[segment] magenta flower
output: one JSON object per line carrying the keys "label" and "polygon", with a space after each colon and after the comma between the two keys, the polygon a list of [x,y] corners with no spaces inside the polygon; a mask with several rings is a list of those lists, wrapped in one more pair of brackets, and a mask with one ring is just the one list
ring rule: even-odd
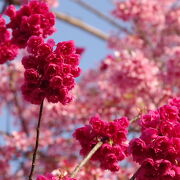
{"label": "magenta flower", "polygon": [[45,97],[48,101],[54,103],[61,102],[63,105],[68,103],[73,99],[69,92],[74,86],[75,84],[74,78],[80,76],[79,60],[80,56],[77,54],[75,54],[75,49],[74,42],[70,41],[58,43],[56,48],[57,49],[53,50],[52,42],[50,43],[45,43],[41,37],[33,36],[29,39],[27,45],[27,49],[30,55],[23,57],[22,62],[24,66],[25,70],[24,77],[25,77],[25,81],[22,87],[22,92],[26,100],[34,104],[40,104]]}
{"label": "magenta flower", "polygon": [[74,136],[80,143],[82,148],[80,152],[82,156],[86,156],[90,151],[98,142],[100,140],[104,143],[96,153],[92,156],[92,160],[99,161],[102,169],[108,169],[112,171],[118,171],[119,167],[118,162],[122,160],[126,157],[127,153],[127,145],[126,147],[125,142],[127,139],[126,134],[127,136],[128,119],[124,117],[120,119],[116,119],[115,121],[109,122],[102,121],[98,116],[97,116],[90,118],[89,125],[79,128],[75,131]]}
{"label": "magenta flower", "polygon": [[45,38],[49,35],[51,35],[55,30],[54,26],[55,22],[55,18],[54,14],[49,11],[49,8],[46,3],[39,1],[31,1],[26,5],[24,5],[18,10],[17,11],[13,5],[11,5],[7,8],[6,13],[10,18],[10,23],[6,27],[12,29],[12,41],[16,44],[21,48],[25,47],[29,38],[34,35],[39,36]]}
{"label": "magenta flower", "polygon": [[13,60],[17,55],[18,51],[18,47],[13,43],[12,42],[10,38],[10,31],[7,30],[7,28],[6,24],[5,19],[0,16],[0,64],[2,64],[9,60]]}
{"label": "magenta flower", "polygon": [[142,164],[141,168],[140,168],[136,174],[136,179],[141,180],[152,180],[169,179],[178,180],[179,176],[179,174],[177,177],[177,171],[175,167],[172,163],[167,160],[160,160],[154,161],[153,159],[147,158]]}
{"label": "magenta flower", "polygon": [[129,145],[129,153],[132,154],[133,159],[141,165],[135,176],[137,180],[149,180],[153,179],[157,180],[164,179],[169,179],[178,180],[180,177],[179,169],[180,157],[180,135],[179,131],[180,123],[180,98],[176,98],[171,100],[169,104],[161,107],[156,111],[151,111],[147,114],[142,116],[140,119],[140,124],[142,128],[142,133],[140,137],[132,140]]}

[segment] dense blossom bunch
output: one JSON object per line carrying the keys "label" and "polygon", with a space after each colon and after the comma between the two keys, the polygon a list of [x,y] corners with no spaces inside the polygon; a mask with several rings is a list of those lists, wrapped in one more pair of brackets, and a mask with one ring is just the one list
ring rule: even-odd
{"label": "dense blossom bunch", "polygon": [[32,1],[27,4],[28,5],[24,5],[18,10],[16,10],[14,6],[10,5],[7,9],[5,13],[10,17],[10,21],[7,25],[7,29],[8,28],[12,29],[12,41],[16,44],[21,48],[25,47],[29,38],[34,35],[37,36],[45,38],[49,35],[51,35],[55,30],[54,26],[55,22],[55,17],[53,13],[49,11],[49,9],[46,3],[37,1]]}
{"label": "dense blossom bunch", "polygon": [[108,65],[107,66],[106,71],[104,74],[106,76],[105,79],[102,75],[102,79],[100,83],[104,86],[107,85],[104,83],[109,82],[106,80],[108,80],[113,84],[118,87],[118,90],[122,92],[123,91],[128,92],[135,91],[135,90],[142,94],[145,91],[153,91],[157,87],[158,81],[157,77],[158,73],[158,69],[153,62],[152,62],[145,57],[144,56],[140,51],[129,51],[125,50],[120,52],[119,52],[114,59],[110,58],[109,58],[108,62],[103,62]]}
{"label": "dense blossom bunch", "polygon": [[[154,109],[157,105],[162,96],[166,96],[165,101],[169,95],[169,92],[162,88],[159,79],[159,70],[155,63],[149,59],[144,56],[140,51],[134,51],[130,52],[126,50],[120,52],[116,52],[114,56],[108,56],[102,61],[100,66],[95,70],[90,70],[83,75],[81,79],[75,92],[76,96],[74,104],[75,105],[69,106],[69,121],[70,119],[74,122],[81,121],[87,123],[87,117],[93,116],[96,113],[101,114],[100,115],[104,120],[113,119],[115,115],[118,116],[122,116],[123,115],[132,118],[138,114],[141,109],[145,108],[149,108]],[[153,97],[153,101],[151,100]]]}
{"label": "dense blossom bunch", "polygon": [[[165,103],[169,97],[179,96],[179,66],[180,62],[179,53],[179,49],[180,39],[178,34],[179,24],[178,12],[179,7],[177,1],[173,0],[129,0],[125,1],[117,1],[116,8],[113,13],[117,17],[121,20],[125,20],[128,24],[128,28],[129,32],[124,36],[118,36],[114,34],[109,40],[109,47],[116,50],[116,54],[120,55],[119,65],[123,62],[123,59],[133,59],[129,56],[124,57],[120,56],[125,52],[129,52],[126,54],[135,54],[135,56],[140,62],[140,66],[146,62],[146,66],[142,65],[141,69],[144,69],[144,73],[141,72],[137,80],[142,77],[151,77],[141,79],[140,83],[136,83],[139,85],[132,89],[133,82],[127,81],[126,85],[119,83],[121,89],[125,91],[119,96],[121,100],[121,104],[128,104],[123,106],[121,111],[128,109],[130,111],[125,111],[125,115],[130,114],[135,114],[134,107],[130,107],[131,102],[138,107],[140,105],[148,109],[154,109]],[[105,60],[104,64],[109,68],[109,71],[117,80],[116,71],[112,70],[112,64]],[[115,84],[112,78],[107,81],[105,77],[101,85],[108,87],[107,84]],[[129,68],[129,73],[127,77],[134,74],[133,70]],[[158,16],[154,17],[155,10]],[[111,92],[112,96],[116,93]],[[105,88],[110,90],[112,88]],[[123,72],[125,68],[121,70]]]}
{"label": "dense blossom bunch", "polygon": [[6,23],[5,19],[1,16],[0,17],[0,38],[1,42],[8,41],[10,37],[10,32],[7,30]]}
{"label": "dense blossom bunch", "polygon": [[2,64],[9,60],[13,60],[16,56],[18,52],[18,47],[14,44],[12,42],[10,38],[10,31],[7,30],[6,23],[5,19],[1,16],[0,17],[0,64]]}
{"label": "dense blossom bunch", "polygon": [[108,169],[112,171],[118,171],[119,169],[118,161],[119,161],[123,160],[126,156],[126,149],[127,147],[125,143],[126,139],[127,129],[126,129],[128,126],[128,122],[127,118],[123,117],[121,119],[117,119],[113,121],[109,122],[102,121],[98,116],[96,116],[91,118],[89,122],[90,124],[76,130],[74,134],[74,136],[80,143],[82,147],[81,151],[80,152],[83,156],[87,155],[90,151],[98,142],[99,141],[103,141],[104,143],[103,144],[97,152],[93,155],[92,160],[100,161],[100,165],[102,169]]}
{"label": "dense blossom bunch", "polygon": [[79,56],[80,55],[76,54],[74,43],[73,41],[70,41],[58,43],[56,48],[54,51],[53,48],[54,44],[49,40],[46,44],[41,37],[34,36],[29,39],[27,45],[27,49],[30,55],[23,57],[22,62],[26,70],[24,74],[25,78],[24,84],[22,87],[22,91],[25,98],[27,100],[34,104],[40,104],[45,97],[46,97],[49,102],[55,103],[60,102],[63,104],[70,102],[72,98],[68,92],[75,86],[74,78],[80,76],[80,68],[78,67],[79,61]]}
{"label": "dense blossom bunch", "polygon": [[[160,88],[159,74],[159,70],[155,63],[150,60],[144,56],[144,54],[139,51],[133,51],[123,50],[120,52],[116,52],[114,56],[109,56],[103,60],[100,67],[99,72],[96,72],[96,78],[99,82],[95,83],[92,77],[91,81],[95,84],[86,88],[85,96],[91,97],[91,101],[93,101],[93,95],[90,91],[97,93],[99,98],[101,101],[96,102],[97,106],[99,105],[98,110],[103,110],[102,115],[109,116],[104,112],[111,114],[114,112],[122,114],[132,118],[138,114],[138,108],[148,107],[153,108],[157,105],[154,103],[159,101],[156,93],[161,93],[162,96],[167,93]],[[156,97],[152,103],[150,100],[152,97]],[[136,107],[134,106],[136,103]]]}
{"label": "dense blossom bunch", "polygon": [[180,173],[179,169],[180,169],[179,163],[180,155],[180,135],[179,131],[180,123],[180,98],[175,98],[170,101],[168,105],[165,105],[154,111],[151,111],[147,114],[142,116],[140,120],[140,124],[142,128],[142,133],[140,137],[133,139],[130,143],[129,150],[132,155],[134,160],[142,165],[137,172],[136,175],[137,180],[148,180],[153,178],[158,180],[163,179],[180,179]]}
{"label": "dense blossom bunch", "polygon": [[[148,27],[151,25],[158,27],[163,24],[165,20],[163,12],[164,8],[161,3],[157,2],[159,0],[127,0],[129,1],[117,2],[116,7],[116,8],[113,12],[114,15],[126,21],[130,20],[134,20],[135,22],[135,23],[143,25],[144,28]],[[153,16],[153,15],[155,12],[157,16]],[[162,28],[161,26],[160,28]]]}
{"label": "dense blossom bunch", "polygon": [[[71,172],[79,161],[78,150],[80,145],[71,138],[72,130],[80,124],[87,123],[88,117],[98,113],[105,120],[110,120],[123,115],[132,118],[144,109],[155,109],[166,102],[168,98],[179,94],[180,86],[179,70],[180,64],[180,30],[178,1],[174,0],[133,0],[119,1],[113,14],[128,24],[125,31],[118,37],[114,34],[109,40],[109,47],[116,51],[107,57],[98,68],[88,71],[80,80],[73,92],[77,99],[68,106],[64,106],[71,98],[68,92],[74,85],[74,78],[81,72],[78,66],[79,56],[84,50],[80,48],[73,48],[72,42],[59,43],[55,49],[53,40],[42,41],[54,31],[54,16],[43,2],[54,4],[55,0],[43,0],[38,2],[33,1],[17,10],[13,6],[9,6],[6,13],[10,18],[10,22],[7,26],[4,19],[0,17],[0,63],[14,59],[17,53],[18,48],[24,48],[29,52],[22,51],[24,57],[22,62],[25,68],[25,81],[22,88],[24,97],[29,101],[38,105],[45,97],[51,102],[62,102],[55,104],[44,102],[43,115],[43,122],[41,127],[40,146],[38,153],[38,167],[34,174],[46,172],[53,172],[57,167]],[[119,122],[126,120],[124,119],[107,122],[100,120],[96,117],[92,118],[89,125],[77,130],[74,135],[82,147],[81,153],[84,157],[101,139],[104,143],[92,158],[90,162],[81,170],[77,176],[79,180],[89,179],[108,180],[127,179],[134,173],[136,168],[140,166],[135,176],[137,180],[161,179],[180,179],[179,174],[180,162],[179,151],[180,147],[179,118],[179,97],[157,110],[150,111],[139,120],[143,131],[140,138],[133,139],[130,144],[129,151],[133,156],[134,163],[130,157],[122,165],[121,172],[113,172],[119,169],[118,163],[127,155],[126,134],[126,126]],[[7,114],[12,114],[19,130],[11,135],[3,133],[6,144],[0,146],[0,179],[13,179],[20,180],[27,176],[31,165],[27,158],[32,156],[32,150],[34,146],[34,129],[37,123],[38,109],[31,104],[26,102],[19,92],[23,79],[23,69],[18,70],[19,64],[15,61],[15,65],[7,67],[3,64],[0,68],[0,105],[6,105],[10,107]],[[62,176],[57,176],[53,174],[41,175],[38,180],[62,180]],[[134,137],[136,131],[140,131],[134,122],[129,129],[129,137]],[[12,168],[13,163],[20,164],[16,169]],[[64,175],[63,180],[72,179]],[[97,161],[100,162],[101,168],[98,167]],[[110,169],[113,173],[103,170]],[[130,163],[132,168],[128,167]]]}
{"label": "dense blossom bunch", "polygon": [[70,178],[66,176],[61,178],[62,177],[58,177],[51,174],[46,174],[48,175],[43,176],[45,175],[39,175],[37,178],[37,180],[77,180],[74,178]]}
{"label": "dense blossom bunch", "polygon": [[12,60],[17,56],[19,47],[20,48],[25,48],[28,40],[30,37],[34,35],[45,38],[49,35],[51,35],[55,30],[54,26],[55,22],[55,18],[54,14],[50,12],[48,7],[46,3],[37,1],[31,1],[28,5],[24,5],[18,10],[17,11],[13,5],[8,6],[8,7],[5,13],[7,15],[10,17],[10,21],[7,25],[5,20],[1,15],[0,18],[0,64],[2,64],[9,60]]}

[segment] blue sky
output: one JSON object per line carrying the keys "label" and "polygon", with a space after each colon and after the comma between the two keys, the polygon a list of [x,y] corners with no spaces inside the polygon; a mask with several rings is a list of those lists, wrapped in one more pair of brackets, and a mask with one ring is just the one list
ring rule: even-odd
{"label": "blue sky", "polygon": [[[110,51],[107,48],[107,44],[101,40],[77,28],[67,24],[58,20],[56,25],[57,29],[57,31],[55,35],[54,36],[57,41],[74,40],[78,46],[82,46],[86,48],[85,55],[84,53],[83,58],[81,62],[81,67],[85,70],[89,68],[95,67],[101,59],[105,57]],[[113,27],[107,23],[81,7],[72,1],[70,0],[61,0],[60,2],[60,6],[56,9],[54,10],[58,11],[63,12],[78,18],[87,23],[97,28],[102,30],[104,32],[108,33],[112,31]],[[92,5],[101,11],[107,14],[107,15],[112,11],[113,7],[109,0],[88,0],[88,3]]]}
{"label": "blue sky", "polygon": [[[52,36],[55,40],[57,42],[70,40],[74,40],[77,45],[85,48],[86,50],[84,54],[80,65],[83,71],[84,71],[90,68],[96,67],[100,60],[104,58],[110,51],[111,50],[108,50],[106,42],[103,41],[77,28],[65,23],[60,21],[61,20],[57,20],[56,24],[57,32]],[[60,0],[60,5],[59,7],[54,9],[54,10],[59,12],[63,12],[78,18],[91,25],[102,30],[103,31],[107,33],[111,32],[114,28],[103,20],[97,17],[93,14],[84,9],[72,1],[70,0]],[[101,11],[109,15],[109,14],[113,8],[113,6],[110,2],[110,0],[88,0],[88,3],[95,7]],[[3,109],[0,113],[0,130],[5,130],[7,129],[6,120],[8,113],[7,114],[7,109]],[[14,130],[14,127],[11,122],[11,127],[9,127],[10,130]],[[0,0],[0,7],[2,7],[2,0]]]}

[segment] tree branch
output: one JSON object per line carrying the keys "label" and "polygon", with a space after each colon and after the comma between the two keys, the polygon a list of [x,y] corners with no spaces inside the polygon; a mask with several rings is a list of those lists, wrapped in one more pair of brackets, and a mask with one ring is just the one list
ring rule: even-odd
{"label": "tree branch", "polygon": [[108,35],[103,32],[100,30],[94,27],[89,25],[82,21],[74,17],[68,15],[64,13],[62,13],[54,12],[57,18],[58,19],[59,19],[65,22],[81,29],[82,30],[87,32],[90,33],[90,34],[95,36],[102,40],[108,40]]}
{"label": "tree branch", "polygon": [[102,140],[101,142],[100,140],[93,148],[89,153],[74,170],[71,175],[71,178],[74,178],[82,167],[86,164],[95,153],[103,144]]}
{"label": "tree branch", "polygon": [[134,175],[129,179],[131,180],[135,180],[135,175]]}
{"label": "tree branch", "polygon": [[32,178],[35,166],[36,157],[38,149],[39,141],[40,131],[40,127],[42,116],[43,106],[43,102],[44,102],[43,100],[40,106],[39,116],[38,120],[38,124],[36,130],[36,142],[33,154],[32,164],[30,173],[29,178],[29,180],[32,180]]}
{"label": "tree branch", "polygon": [[119,24],[110,17],[100,11],[84,1],[80,0],[71,0],[75,2],[86,9],[87,10],[91,12],[98,17],[104,20],[120,30],[128,34],[130,34],[130,31],[124,27]]}
{"label": "tree branch", "polygon": [[3,132],[5,131],[0,130],[0,134],[4,136],[11,137],[15,137],[13,135],[8,132]]}
{"label": "tree branch", "polygon": [[140,118],[140,115],[139,115],[135,117],[129,121],[130,124],[134,123],[136,121]]}

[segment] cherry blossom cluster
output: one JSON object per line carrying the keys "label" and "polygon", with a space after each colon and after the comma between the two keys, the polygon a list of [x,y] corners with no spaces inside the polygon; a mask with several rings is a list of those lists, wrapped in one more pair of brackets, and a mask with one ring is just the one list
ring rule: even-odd
{"label": "cherry blossom cluster", "polygon": [[[155,0],[129,0],[125,1],[118,1],[116,5],[116,9],[113,12],[114,15],[126,21],[130,20],[134,20],[135,22],[144,26],[145,28],[145,25],[150,25],[150,24],[157,27],[162,24],[163,24],[165,20],[163,12],[164,8],[161,3],[160,3]],[[155,12],[157,16],[152,16]]]}
{"label": "cherry blossom cluster", "polygon": [[[121,20],[125,20],[128,25],[128,33],[124,32],[126,36],[120,36],[117,34],[113,34],[109,41],[109,47],[115,50],[115,54],[120,55],[119,64],[121,64],[122,60],[127,58],[122,57],[121,54],[125,51],[131,54],[137,54],[136,57],[142,64],[145,59],[152,65],[143,66],[144,72],[148,72],[151,78],[143,79],[141,83],[137,83],[138,86],[132,90],[132,83],[123,84],[119,83],[123,91],[119,97],[121,100],[121,111],[125,110],[125,116],[129,116],[131,114],[138,114],[134,107],[130,107],[131,103],[136,104],[136,107],[141,108],[154,109],[167,102],[167,99],[171,97],[179,96],[179,66],[180,62],[179,53],[179,44],[180,40],[179,35],[179,20],[178,16],[179,8],[178,2],[175,0],[129,0],[125,1],[117,1],[116,7],[113,14]],[[110,83],[114,85],[116,83],[111,83],[112,79],[107,79],[105,77],[103,82],[99,82],[104,86],[108,87]],[[107,66],[108,64],[109,70],[113,76],[113,71],[109,59],[102,63],[106,65],[106,71],[108,70]],[[109,87],[109,96],[113,97],[115,93],[110,92],[111,87]],[[140,77],[147,77],[146,73],[142,73]],[[154,11],[159,15],[154,18]],[[119,106],[118,103],[114,103],[113,107]],[[130,75],[135,73],[130,71]],[[105,70],[102,74],[102,78],[104,75]],[[114,77],[118,79],[115,73]],[[122,104],[126,104],[123,107]],[[126,56],[130,59],[131,57]],[[125,85],[126,89],[123,88]],[[116,88],[112,88],[112,90]]]}
{"label": "cherry blossom cluster", "polygon": [[[112,104],[114,111],[123,113],[125,116],[132,117],[131,115],[137,115],[138,111],[137,108],[143,108],[143,106],[149,108],[154,108],[155,104],[150,101],[151,98],[156,96],[157,92],[161,92],[162,96],[167,92],[163,92],[160,85],[159,70],[154,62],[147,58],[141,51],[137,50],[122,50],[116,52],[114,56],[109,56],[102,61],[100,69],[99,75],[95,75],[99,78],[98,80],[98,84],[100,91],[103,91],[103,97],[104,95],[103,103],[100,104],[106,104],[107,98]],[[135,110],[134,104],[136,104],[136,108]],[[103,107],[99,107],[100,110]]]}
{"label": "cherry blossom cluster", "polygon": [[66,176],[61,178],[62,177],[58,177],[51,174],[46,174],[48,175],[43,176],[45,175],[39,175],[36,180],[78,180],[74,178],[70,178]]}
{"label": "cherry blossom cluster", "polygon": [[6,22],[2,15],[0,17],[0,64],[2,64],[9,60],[12,60],[17,56],[19,47],[20,48],[25,48],[27,44],[28,39],[32,36],[34,35],[45,38],[53,33],[55,30],[54,26],[55,22],[55,17],[53,13],[49,11],[49,8],[46,3],[37,1],[32,1],[27,4],[28,5],[24,5],[18,10],[16,10],[15,6],[11,5],[6,9],[5,14],[10,17],[10,22],[6,24]]}
{"label": "cherry blossom cluster", "polygon": [[9,30],[7,30],[6,22],[4,18],[1,15],[0,18],[0,64],[2,64],[9,60],[13,60],[16,56],[18,52],[18,48],[14,43],[13,44],[11,39],[10,36],[11,35]]}
{"label": "cherry blossom cluster", "polygon": [[[115,34],[109,41],[109,45],[115,52],[103,60],[100,67],[88,71],[80,80],[73,92],[76,97],[76,101],[65,107],[61,103],[53,104],[45,101],[43,113],[43,123],[41,127],[41,135],[38,164],[40,168],[34,173],[50,172],[56,168],[65,168],[71,172],[79,161],[77,153],[79,147],[71,137],[72,130],[83,123],[87,123],[87,117],[94,115],[96,113],[100,114],[103,120],[110,120],[123,115],[130,117],[134,117],[140,108],[155,109],[166,102],[169,97],[178,95],[180,90],[179,69],[180,64],[179,7],[173,5],[175,0],[127,0],[116,5],[115,16],[126,21],[128,25],[129,34],[125,32],[119,37]],[[86,147],[82,148],[82,154],[85,156],[99,140],[104,139],[104,144],[92,159],[97,161],[90,161],[82,170],[78,175],[78,180],[91,179],[105,180],[121,178],[127,173],[130,178],[139,164],[140,168],[135,175],[138,180],[155,179],[179,179],[179,122],[177,114],[178,99],[167,105],[162,107],[155,111],[151,111],[140,119],[140,123],[142,130],[141,137],[131,141],[129,150],[137,164],[130,159],[126,159],[128,163],[132,163],[132,168],[122,168],[118,173],[102,170],[110,168],[98,168],[97,160],[104,165],[102,160],[96,159],[96,155],[100,155],[101,159],[107,159],[109,164],[114,161],[115,148],[118,144],[113,142],[113,138],[97,134],[98,138],[88,140]],[[11,105],[9,112],[16,119],[15,123],[19,130],[11,136],[5,139],[7,145],[1,147],[1,158],[0,156],[1,166],[0,179],[22,179],[26,176],[30,166],[27,157],[32,156],[32,149],[34,140],[33,131],[36,125],[38,112],[36,107],[29,103],[25,102],[20,93],[14,93],[20,91],[19,87],[23,79],[23,69],[17,71],[19,64],[14,62],[16,65],[9,68],[4,65],[0,67],[0,73],[1,77],[0,86],[0,105]],[[56,54],[53,41],[49,40],[45,42],[41,41],[43,46],[40,51],[28,44],[28,49],[29,55],[23,58],[23,64],[27,66],[25,76],[25,82],[32,85],[33,89],[41,88],[48,85],[43,91],[52,90],[50,84],[51,78],[43,74],[48,70],[39,55],[43,52],[48,52],[50,47],[51,53]],[[16,34],[13,28],[8,29],[4,19],[1,16],[0,25],[0,57],[2,63],[12,59],[16,56],[18,47],[25,47],[28,43],[12,40],[10,31]],[[31,24],[28,19],[28,27],[32,27],[33,33],[24,38],[28,40],[37,36],[44,38],[44,29],[42,34],[37,35],[35,29],[41,31],[41,25]],[[23,24],[30,16],[35,16],[32,14],[21,18],[16,25],[18,32],[23,31],[23,40],[24,36],[23,29],[27,27]],[[23,166],[18,168],[16,173],[11,173],[12,166],[12,162],[20,157],[24,158],[21,158]],[[130,137],[135,135],[134,131],[138,130],[135,123],[131,125],[129,133]],[[12,17],[14,12],[22,11],[22,7],[17,11],[11,6],[7,11]],[[91,123],[84,134],[85,139],[90,131],[95,132]],[[26,135],[21,121],[24,121],[30,135]],[[13,88],[10,86],[11,72],[13,75]],[[31,67],[32,64],[37,62],[40,57],[39,65]],[[33,93],[28,92],[26,96],[30,98]],[[8,46],[4,46],[5,40],[9,42]],[[38,79],[39,84],[33,84]],[[123,143],[124,150],[126,155],[126,148]],[[77,49],[76,54],[82,52]],[[42,71],[41,67],[45,67],[45,71]],[[149,173],[153,177],[146,177]],[[19,26],[20,20],[23,27]],[[79,73],[79,68],[74,72]],[[46,175],[41,177],[47,179]],[[14,46],[12,49],[10,44]],[[40,47],[38,43],[36,47]],[[85,140],[81,142],[85,144]],[[66,139],[62,138],[64,135]]]}
{"label": "cherry blossom cluster", "polygon": [[[150,55],[153,60],[162,55],[164,60],[164,52],[167,46],[172,47],[178,45],[179,39],[178,35],[179,29],[179,19],[178,21],[179,8],[178,4],[176,0],[138,0],[140,1],[132,0],[125,1],[117,1],[116,8],[113,12],[114,15],[120,19],[127,21],[132,28],[133,34],[130,33],[119,41],[118,41],[121,47],[123,46],[120,41],[131,39],[137,40],[137,45],[133,43],[129,44],[132,47],[136,49],[137,48],[144,52],[145,50],[146,57]],[[159,14],[154,18],[154,13]],[[160,59],[157,61],[159,62],[162,60]],[[128,49],[127,45],[124,46]]]}
{"label": "cherry blossom cluster", "polygon": [[131,141],[129,147],[129,152],[132,153],[133,159],[134,161],[138,162],[141,166],[135,175],[137,180],[143,180],[158,179],[156,180],[163,179],[171,179],[178,180],[180,177],[179,165],[180,153],[180,135],[179,131],[180,123],[180,98],[174,98],[168,104],[163,106],[156,110],[151,111],[147,114],[142,116],[139,121],[142,128],[142,133],[140,138],[136,138]]}
{"label": "cherry blossom cluster", "polygon": [[8,28],[12,29],[12,41],[16,44],[21,48],[25,47],[29,38],[34,35],[37,36],[45,38],[53,33],[55,30],[54,26],[55,22],[55,17],[53,13],[49,11],[49,8],[46,3],[38,1],[31,1],[26,5],[24,5],[18,10],[17,11],[13,5],[8,6],[8,7],[5,13],[10,17],[10,21],[7,25],[7,29]]}
{"label": "cherry blossom cluster", "polygon": [[[109,55],[103,60],[98,68],[94,70],[90,70],[83,74],[81,79],[75,92],[76,95],[75,104],[69,107],[71,115],[68,119],[72,119],[73,122],[78,121],[83,121],[83,123],[87,123],[87,117],[92,116],[97,112],[104,120],[113,119],[113,115],[119,116],[123,115],[132,118],[138,114],[140,109],[145,107],[151,109],[156,107],[159,100],[163,96],[165,96],[165,101],[169,95],[169,91],[161,88],[161,82],[159,78],[159,70],[155,63],[146,57],[141,51],[137,51],[133,50],[131,51],[125,50],[120,52],[115,52],[115,55]],[[72,111],[76,111],[73,115]],[[153,101],[150,100],[154,97]]]}
{"label": "cherry blossom cluster", "polygon": [[70,96],[69,91],[74,87],[75,83],[74,78],[80,76],[80,68],[78,67],[79,63],[79,56],[76,52],[75,46],[73,41],[62,42],[58,43],[56,48],[57,49],[53,50],[54,43],[53,45],[52,41],[45,43],[41,37],[34,36],[29,39],[27,45],[27,49],[30,54],[27,56],[23,57],[22,62],[24,66],[25,70],[24,77],[25,75],[25,81],[22,87],[22,91],[25,98],[27,100],[34,104],[40,104],[45,97],[46,97],[48,101],[54,103],[61,102],[62,104],[66,104],[71,101],[72,97]]}
{"label": "cherry blossom cluster", "polygon": [[80,152],[81,155],[86,156],[95,145],[100,141],[104,142],[103,144],[97,152],[93,155],[92,160],[99,161],[102,169],[108,169],[114,172],[119,170],[118,160],[119,161],[123,160],[126,156],[127,145],[125,144],[127,131],[128,123],[128,119],[125,117],[120,118],[122,119],[117,119],[113,121],[109,122],[103,121],[97,116],[90,118],[89,125],[79,128],[75,131],[74,136],[80,143],[82,147],[81,151]]}
{"label": "cherry blossom cluster", "polygon": [[[158,76],[158,69],[155,64],[148,59],[139,51],[131,51],[123,50],[125,51],[117,52],[117,53],[114,59],[107,58],[111,60],[107,62],[108,68],[106,68],[106,73],[103,74],[107,76],[106,77],[102,79],[102,86],[104,86],[103,80],[107,81],[108,80],[113,84],[118,87],[119,90],[122,91],[130,92],[132,90],[139,91],[141,94],[148,89],[148,91],[153,91],[156,87],[158,83],[157,74]],[[113,72],[109,72],[112,71],[113,69]]]}

